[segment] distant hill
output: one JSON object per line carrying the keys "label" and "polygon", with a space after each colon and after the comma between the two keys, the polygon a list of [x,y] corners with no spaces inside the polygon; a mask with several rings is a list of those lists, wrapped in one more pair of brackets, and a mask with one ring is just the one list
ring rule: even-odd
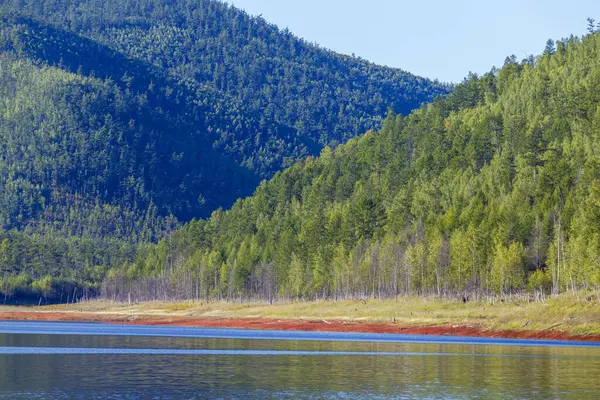
{"label": "distant hill", "polygon": [[[325,143],[341,141],[377,126],[388,107],[404,112],[445,92],[446,87],[398,70],[376,66],[314,47],[271,25],[217,1],[201,1],[191,8],[183,2],[90,2],[51,1],[6,3],[0,9],[0,43],[7,62],[32,71],[28,81],[7,82],[6,89],[26,94],[28,103],[37,105],[25,111],[30,115],[10,114],[0,129],[19,124],[19,140],[26,141],[34,134],[41,139],[35,150],[5,158],[9,168],[17,162],[53,171],[54,183],[31,169],[18,176],[41,191],[55,190],[79,195],[85,202],[109,204],[140,215],[154,205],[159,216],[173,215],[181,220],[207,216],[217,207],[228,207],[238,198],[250,193],[258,182],[302,157],[318,153]],[[52,149],[55,162],[45,165],[36,159],[47,157],[51,149],[34,121],[53,112],[58,117],[50,121],[52,132],[63,140],[77,134],[81,148],[77,163],[67,147]],[[26,202],[13,197],[3,217],[5,228],[18,227],[35,220],[45,205],[34,199],[28,212],[17,211]],[[40,99],[59,89],[64,97],[61,103]],[[45,92],[33,90],[43,75],[52,88]],[[54,199],[47,206],[56,207]]]}
{"label": "distant hill", "polygon": [[[389,107],[399,114],[406,114],[423,103],[448,92],[448,87],[397,69],[378,66],[363,60],[335,53],[308,43],[258,17],[253,17],[220,1],[210,0],[187,1],[179,0],[154,1],[144,0],[87,0],[75,2],[68,0],[7,0],[3,8],[91,39],[125,55],[157,67],[173,76],[216,89],[239,102],[233,107],[240,107],[265,120],[274,120],[297,129],[300,135],[323,144],[338,143],[379,126]],[[253,163],[262,164],[263,160],[256,158]]]}

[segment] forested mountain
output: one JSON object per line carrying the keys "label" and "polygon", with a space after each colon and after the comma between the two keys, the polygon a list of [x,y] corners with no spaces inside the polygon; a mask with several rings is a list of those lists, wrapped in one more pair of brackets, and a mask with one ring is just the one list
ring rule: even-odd
{"label": "forested mountain", "polygon": [[[99,271],[131,260],[137,243],[155,243],[181,222],[207,217],[218,207],[229,208],[238,198],[250,195],[260,182],[299,159],[318,154],[326,144],[335,144],[379,125],[388,107],[402,113],[447,92],[449,87],[398,70],[374,65],[359,59],[340,55],[305,42],[277,27],[218,1],[52,1],[7,1],[0,4],[0,243],[0,273],[7,278],[29,270],[27,280],[45,277],[85,280],[83,271],[88,268]],[[57,256],[69,248],[58,262]]]}
{"label": "forested mountain", "polygon": [[[315,150],[314,146],[298,137],[293,129],[232,110],[227,99],[210,89],[202,89],[191,83],[177,82],[139,62],[131,61],[106,47],[72,34],[42,26],[30,20],[11,19],[4,26],[4,52],[2,74],[5,103],[3,143],[6,168],[19,169],[20,175],[40,190],[76,193],[93,202],[98,201],[146,211],[156,206],[160,215],[172,214],[185,220],[228,204],[241,195],[252,190],[260,180],[259,176],[275,169],[269,161],[286,156],[294,158]],[[13,201],[9,195],[4,197],[13,203],[5,208],[4,226],[23,222],[10,220],[11,216],[18,215],[27,220],[36,218],[35,210],[45,205],[33,206],[33,213],[11,211],[11,206],[24,207],[38,199]],[[243,165],[248,159],[263,153],[265,170],[251,170]],[[27,57],[53,65],[35,65]],[[60,200],[51,199],[48,206],[60,206]],[[30,150],[22,153],[18,144],[26,145]],[[254,139],[257,134],[262,135],[261,140]]]}
{"label": "forested mountain", "polygon": [[135,262],[111,271],[103,286],[104,296],[118,299],[130,294],[136,299],[161,298],[346,298],[357,296],[391,297],[400,294],[425,294],[551,292],[600,287],[600,34],[593,33],[581,39],[573,37],[548,44],[543,55],[518,62],[515,57],[507,58],[504,67],[482,76],[471,75],[446,98],[424,106],[407,117],[390,114],[379,132],[370,132],[333,150],[326,147],[318,158],[307,158],[260,186],[252,197],[238,201],[229,212],[217,211],[209,219],[190,223],[164,240],[139,252]]}
{"label": "forested mountain", "polygon": [[[24,154],[7,154],[17,151],[15,146],[4,149],[7,168],[19,168],[16,164],[35,166],[31,171],[20,171],[19,178],[41,190],[50,191],[60,186],[92,203],[101,202],[131,209],[122,212],[144,213],[155,206],[160,216],[172,215],[183,220],[206,216],[217,207],[228,207],[239,197],[251,193],[261,179],[266,178],[293,161],[319,152],[323,144],[357,135],[378,124],[388,107],[404,113],[445,91],[445,87],[394,69],[379,67],[309,45],[274,26],[220,2],[211,0],[198,2],[83,1],[7,2],[0,7],[0,47],[5,62],[16,66],[2,70],[7,108],[23,102],[29,106],[17,113],[7,109],[1,126],[8,144],[17,140],[30,144],[33,135],[38,143]],[[37,218],[35,212],[45,207],[39,199],[10,200],[16,196],[5,196],[10,203],[3,208],[2,223],[6,229]],[[63,141],[62,148],[46,141]],[[28,98],[16,101],[13,92]],[[51,152],[60,162],[52,164]],[[50,135],[39,134],[42,130],[53,131]],[[39,176],[44,168],[47,177]]]}
{"label": "forested mountain", "polygon": [[[344,141],[379,126],[389,107],[400,114],[406,114],[424,102],[447,92],[447,87],[413,75],[401,70],[378,66],[356,58],[337,54],[306,42],[275,26],[219,1],[211,0],[188,1],[184,0],[86,0],[75,2],[68,0],[6,0],[4,9],[89,38],[129,57],[157,67],[178,79],[193,81],[226,94],[235,100],[232,108],[259,116],[262,120],[279,122],[297,129],[299,135],[323,144]],[[265,162],[257,155],[250,163],[258,166]],[[269,172],[280,169],[279,164]]]}

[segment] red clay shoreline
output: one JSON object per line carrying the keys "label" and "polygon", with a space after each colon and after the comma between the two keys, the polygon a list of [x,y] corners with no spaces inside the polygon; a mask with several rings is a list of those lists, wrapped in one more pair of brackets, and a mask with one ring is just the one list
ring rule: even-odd
{"label": "red clay shoreline", "polygon": [[368,322],[344,320],[271,319],[267,318],[224,318],[202,317],[150,316],[143,315],[137,316],[114,314],[101,314],[85,312],[49,312],[7,311],[0,313],[0,320],[11,321],[83,322],[92,322],[114,324],[195,327],[228,328],[267,330],[335,332],[397,334],[440,335],[465,337],[508,338],[521,339],[554,340],[594,342],[600,342],[600,335],[574,335],[568,332],[553,330],[531,331],[490,330],[481,325],[438,325],[416,326],[385,322]]}

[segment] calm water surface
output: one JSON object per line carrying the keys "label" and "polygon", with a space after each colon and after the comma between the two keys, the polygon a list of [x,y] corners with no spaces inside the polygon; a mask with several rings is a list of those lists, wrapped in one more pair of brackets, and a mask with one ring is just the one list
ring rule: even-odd
{"label": "calm water surface", "polygon": [[453,338],[448,337],[249,331],[243,330],[147,327],[92,324],[0,322],[0,399],[271,399],[324,399],[331,398],[354,399],[400,399],[407,398],[430,399],[600,399],[600,347],[581,343]]}

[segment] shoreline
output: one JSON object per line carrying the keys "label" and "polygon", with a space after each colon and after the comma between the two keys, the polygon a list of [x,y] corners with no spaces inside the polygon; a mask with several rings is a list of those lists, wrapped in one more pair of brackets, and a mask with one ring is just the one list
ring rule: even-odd
{"label": "shoreline", "polygon": [[596,334],[583,335],[550,328],[538,330],[517,330],[488,328],[481,324],[446,323],[442,324],[407,324],[399,322],[370,321],[339,319],[281,318],[253,317],[202,317],[171,315],[155,315],[81,311],[37,311],[20,309],[13,311],[3,308],[0,312],[0,320],[9,321],[70,322],[82,322],[133,325],[218,328],[295,331],[369,333],[419,335],[434,335],[464,337],[477,337],[511,339],[525,339],[594,342],[600,342],[600,335]]}

